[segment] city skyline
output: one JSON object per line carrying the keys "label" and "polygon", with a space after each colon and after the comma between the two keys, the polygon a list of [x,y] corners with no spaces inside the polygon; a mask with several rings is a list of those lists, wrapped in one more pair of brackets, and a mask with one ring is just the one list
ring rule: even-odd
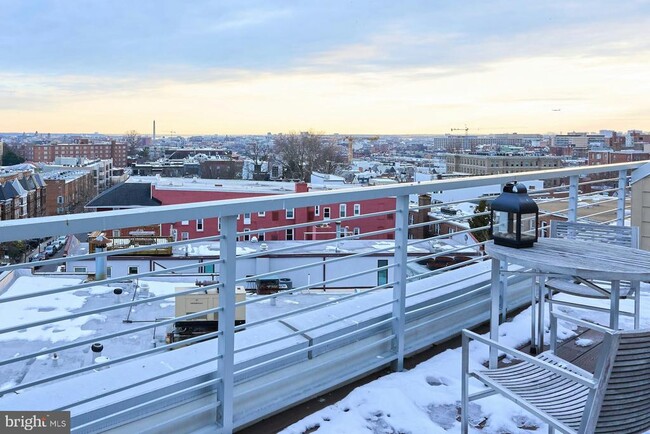
{"label": "city skyline", "polygon": [[193,2],[190,7],[179,1],[112,2],[105,4],[45,1],[28,3],[4,0],[0,13],[4,28],[0,38],[0,131],[76,132],[118,134],[131,129],[147,135],[155,118],[159,135],[226,134],[259,134],[307,130],[346,134],[440,134],[467,127],[470,134],[517,132],[517,133],[649,129],[650,86],[644,75],[650,61],[650,43],[641,31],[650,23],[650,7],[647,1],[611,2],[606,1],[520,2],[464,2],[460,4],[439,1],[373,2]]}

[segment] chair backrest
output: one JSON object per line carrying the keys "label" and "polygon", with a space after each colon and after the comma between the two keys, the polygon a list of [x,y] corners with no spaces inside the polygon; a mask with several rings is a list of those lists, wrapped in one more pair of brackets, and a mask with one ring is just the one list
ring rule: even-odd
{"label": "chair backrest", "polygon": [[588,241],[592,241],[620,245],[635,248],[639,248],[639,228],[636,226],[619,226],[572,222],[556,220],[552,220],[550,236],[553,238],[567,238]]}
{"label": "chair backrest", "polygon": [[635,331],[620,331],[613,333],[610,348],[610,354],[604,354],[598,362],[596,373],[600,372],[605,386],[598,395],[602,401],[593,408],[598,416],[594,433],[641,433],[650,429],[650,330],[637,330]]}

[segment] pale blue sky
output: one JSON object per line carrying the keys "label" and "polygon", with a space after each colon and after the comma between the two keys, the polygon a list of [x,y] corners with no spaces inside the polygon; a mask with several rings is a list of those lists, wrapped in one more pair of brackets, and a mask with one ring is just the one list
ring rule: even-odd
{"label": "pale blue sky", "polygon": [[645,78],[650,59],[650,4],[646,1],[141,1],[40,1],[0,0],[0,131],[95,131],[117,133],[132,129],[148,132],[152,119],[179,133],[257,133],[312,129],[333,133],[441,133],[463,125],[487,131],[548,131],[649,128],[650,86]]}

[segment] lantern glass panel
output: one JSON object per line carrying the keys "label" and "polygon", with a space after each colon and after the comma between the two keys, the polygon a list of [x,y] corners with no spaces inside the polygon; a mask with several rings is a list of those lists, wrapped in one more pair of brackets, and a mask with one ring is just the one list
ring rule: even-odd
{"label": "lantern glass panel", "polygon": [[536,229],[537,225],[537,217],[536,213],[526,213],[521,215],[522,222],[521,237],[521,241],[537,241]]}
{"label": "lantern glass panel", "polygon": [[493,235],[497,237],[501,237],[505,238],[510,236],[507,234],[514,234],[516,225],[516,218],[515,214],[511,212],[499,211],[495,211],[493,219]]}

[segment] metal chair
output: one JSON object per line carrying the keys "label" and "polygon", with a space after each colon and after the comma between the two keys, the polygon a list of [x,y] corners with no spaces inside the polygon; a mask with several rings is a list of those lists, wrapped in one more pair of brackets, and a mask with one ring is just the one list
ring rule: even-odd
{"label": "metal chair", "polygon": [[[646,432],[650,427],[650,330],[617,331],[552,312],[551,317],[551,350],[534,357],[463,329],[462,348],[462,377],[461,432],[467,434],[469,428],[468,405],[470,401],[496,394],[506,397],[548,424],[550,434],[557,430],[566,433],[614,433],[618,434]],[[558,318],[601,332],[604,337],[593,375],[555,355]],[[471,339],[495,348],[520,360],[504,368],[469,370],[469,343]],[[469,377],[479,379],[488,388],[473,394],[469,394]]]}
{"label": "metal chair", "polygon": [[[551,278],[546,281],[547,297],[551,310],[553,304],[557,304],[610,313],[610,328],[618,328],[618,315],[630,316],[634,318],[634,328],[639,329],[640,313],[640,292],[637,284],[630,284],[630,282],[621,282],[619,290],[620,299],[634,298],[634,312],[627,312],[623,311],[613,312],[611,310],[578,303],[553,299],[553,292],[567,293],[574,296],[601,299],[611,299],[611,286],[610,282],[591,281],[574,276],[565,278]],[[639,228],[631,226],[617,226],[581,223],[552,220],[550,236],[554,238],[567,238],[572,239],[594,241],[606,244],[615,244],[635,248],[639,247]],[[618,307],[618,301],[614,304]]]}

